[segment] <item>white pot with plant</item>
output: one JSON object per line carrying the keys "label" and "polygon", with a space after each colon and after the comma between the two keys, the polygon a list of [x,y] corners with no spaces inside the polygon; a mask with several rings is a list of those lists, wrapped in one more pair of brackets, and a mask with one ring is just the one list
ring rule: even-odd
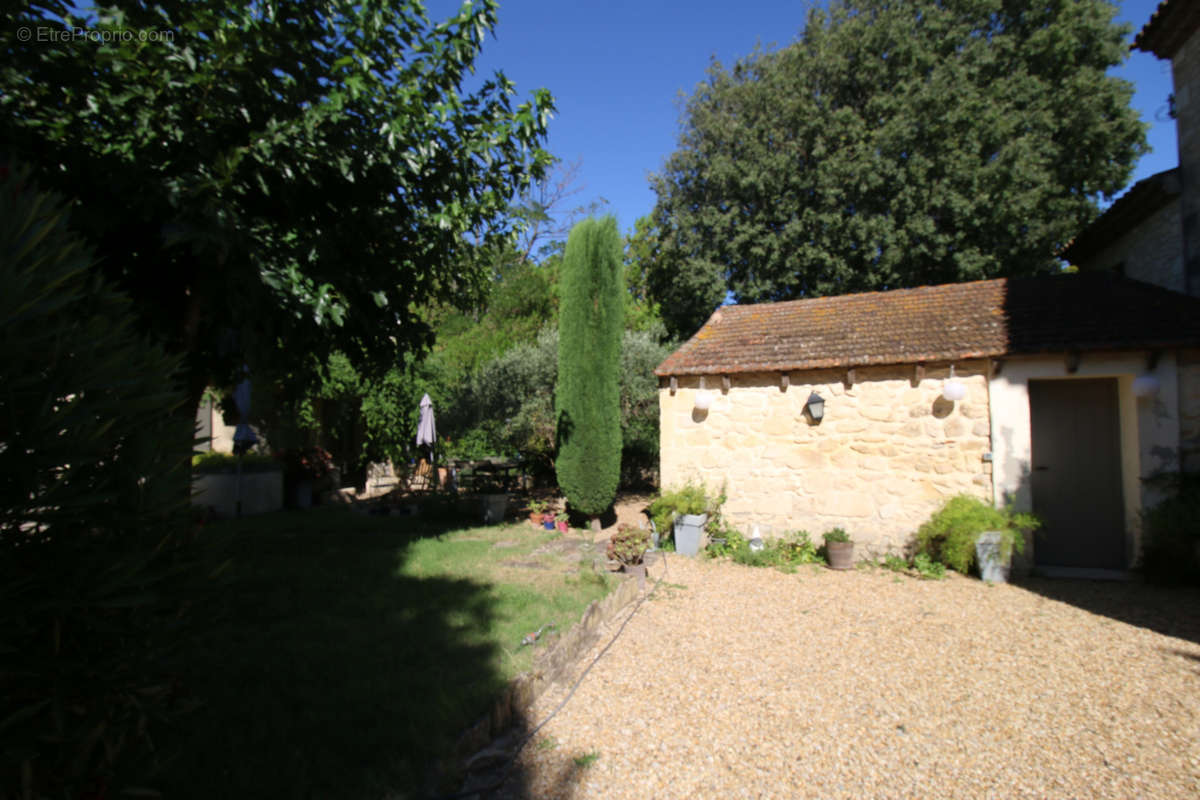
{"label": "white pot with plant", "polygon": [[1013,552],[1024,553],[1025,534],[1039,528],[1042,523],[1032,514],[1014,512],[1011,508],[997,509],[978,497],[959,495],[951,499],[920,528],[917,535],[918,552],[923,553],[957,571],[965,574],[976,565],[983,580],[996,583],[1007,582]]}

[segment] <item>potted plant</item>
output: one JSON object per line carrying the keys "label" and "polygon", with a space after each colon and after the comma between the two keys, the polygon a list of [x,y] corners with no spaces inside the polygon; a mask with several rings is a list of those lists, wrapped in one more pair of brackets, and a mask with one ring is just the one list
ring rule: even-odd
{"label": "potted plant", "polygon": [[917,550],[964,574],[977,564],[981,579],[992,582],[1007,582],[1013,552],[1023,553],[1025,543],[1025,533],[1040,528],[1041,522],[1032,514],[1015,512],[1010,508],[998,509],[978,497],[959,495],[951,499],[917,531]]}
{"label": "potted plant", "polygon": [[530,500],[527,505],[530,523],[535,527],[540,527],[543,522],[543,517],[548,507],[548,503],[543,501],[535,500]]}
{"label": "potted plant", "polygon": [[846,531],[840,527],[836,527],[824,534],[824,541],[830,568],[837,570],[848,570],[853,568],[854,562],[854,543]]}
{"label": "potted plant", "polygon": [[545,530],[554,531],[556,528],[556,514],[552,511],[547,510],[547,511],[543,513],[542,520],[542,526]]}
{"label": "potted plant", "polygon": [[569,529],[568,515],[564,512],[560,512],[555,516],[556,526],[559,533],[567,533]]}
{"label": "potted plant", "polygon": [[648,530],[632,527],[622,522],[618,527],[618,531],[611,537],[607,547],[607,556],[621,564],[622,571],[637,577],[639,590],[644,589],[645,583],[646,568],[644,557],[650,545],[650,535]]}
{"label": "potted plant", "polygon": [[676,553],[694,557],[700,551],[705,528],[711,513],[715,513],[724,499],[724,494],[714,500],[709,499],[703,486],[690,482],[680,489],[663,493],[650,504],[649,513],[656,530],[663,531],[673,526]]}
{"label": "potted plant", "polygon": [[306,509],[312,506],[314,483],[327,477],[334,469],[332,454],[318,446],[308,448],[283,451],[280,456],[284,464],[284,478],[289,490],[288,495],[293,506],[297,508]]}

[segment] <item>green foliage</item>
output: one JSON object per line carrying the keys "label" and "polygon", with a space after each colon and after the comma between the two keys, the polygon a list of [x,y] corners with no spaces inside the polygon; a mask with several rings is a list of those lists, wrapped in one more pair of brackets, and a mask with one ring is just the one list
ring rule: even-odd
{"label": "green foliage", "polygon": [[975,496],[959,495],[952,498],[917,531],[916,551],[961,573],[967,573],[976,560],[975,541],[979,534],[985,531],[1000,531],[1003,535],[1001,542],[1001,559],[1007,561],[1014,549],[1019,553],[1024,551],[1024,532],[1034,530],[1042,524],[1033,514],[1015,513],[1010,509],[997,509]]}
{"label": "green foliage", "polygon": [[884,559],[881,565],[885,569],[896,572],[905,572],[908,568],[908,562],[904,559],[893,554],[888,554]]}
{"label": "green foliage", "polygon": [[913,567],[923,579],[941,580],[945,578],[945,565],[937,561],[932,560],[926,553],[918,553],[913,559]]}
{"label": "green foliage", "polygon": [[136,334],[130,300],[91,272],[93,254],[68,227],[64,202],[34,186],[29,169],[0,166],[0,394],[0,717],[0,797],[116,796],[148,775],[165,752],[152,741],[175,715],[175,694],[156,660],[168,643],[167,631],[179,624],[178,611],[158,602],[155,593],[179,579],[179,535],[186,527],[190,421],[176,412],[185,401],[178,382],[179,361]]}
{"label": "green foliage", "polygon": [[1161,488],[1171,493],[1169,497],[1143,513],[1143,567],[1148,578],[1167,583],[1183,582],[1200,585],[1200,474],[1179,473],[1166,478],[1158,478],[1155,482]]}
{"label": "green foliage", "polygon": [[178,384],[179,362],[137,335],[130,300],[90,273],[93,257],[82,241],[68,229],[63,202],[33,187],[29,170],[0,168],[0,330],[4,381],[0,411],[0,544],[35,540],[22,530],[40,530],[45,539],[149,530],[185,510],[191,422],[176,413],[185,401]]}
{"label": "green foliage", "polygon": [[623,303],[623,285],[620,243],[615,217],[584,220],[570,233],[562,267],[558,365],[555,404],[557,454],[556,471],[558,482],[572,507],[588,515],[600,515],[612,502],[619,482],[621,449],[620,358]]}
{"label": "green foliage", "polygon": [[[551,157],[541,148],[554,101],[544,88],[517,105],[514,84],[497,72],[470,94],[460,89],[498,17],[495,0],[466,4],[446,21],[430,21],[423,3],[404,0],[263,3],[118,0],[85,18],[68,3],[53,0],[35,4],[6,4],[0,14],[0,49],[7,54],[0,76],[0,138],[10,152],[39,162],[61,190],[80,200],[79,228],[97,247],[102,269],[130,294],[143,327],[187,356],[194,393],[207,383],[226,383],[246,360],[256,372],[284,354],[313,353],[319,362],[338,349],[372,376],[432,342],[425,306],[472,307],[484,292],[491,251],[509,242],[515,221],[509,214],[509,200],[545,171]],[[18,37],[21,30],[69,31],[74,26],[123,34],[63,47]]]}
{"label": "green foliage", "polygon": [[593,751],[576,757],[573,760],[575,766],[584,769],[588,768],[594,764],[599,759],[600,755],[598,752]]}
{"label": "green foliage", "polygon": [[775,51],[757,51],[728,69],[715,63],[686,103],[678,148],[653,181],[658,198],[654,213],[656,250],[646,283],[672,333],[690,336],[730,291],[741,302],[758,302],[950,282],[1055,270],[1057,250],[1098,214],[1098,199],[1120,191],[1145,147],[1144,126],[1130,104],[1132,86],[1106,71],[1127,58],[1126,27],[1112,24],[1116,6],[1103,0],[1034,4],[983,0],[834,0],[827,10],[814,6],[797,41]]}
{"label": "green foliage", "polygon": [[[648,513],[662,539],[667,539],[672,534],[672,523],[674,516],[686,514],[693,515],[708,514],[715,517],[726,498],[723,491],[718,495],[710,497],[704,485],[689,481],[680,488],[661,492],[651,503],[648,509]],[[710,524],[716,521],[710,518]]]}
{"label": "green foliage", "polygon": [[823,538],[826,545],[830,543],[845,543],[853,541],[846,531],[839,527],[835,527],[824,534]]}
{"label": "green foliage", "polygon": [[232,473],[237,471],[240,465],[243,472],[259,472],[279,470],[283,467],[280,460],[268,454],[262,453],[248,453],[240,458],[229,453],[211,451],[195,454],[192,458],[192,473]]}
{"label": "green foliage", "polygon": [[644,556],[651,544],[651,535],[648,530],[633,527],[623,523],[618,528],[617,532],[611,536],[607,548],[607,557],[625,565],[637,565],[643,563]]}
{"label": "green foliage", "polygon": [[765,540],[761,550],[752,550],[746,537],[732,528],[725,528],[716,538],[724,538],[724,544],[711,543],[706,550],[708,556],[714,558],[729,557],[736,563],[748,566],[773,567],[790,570],[801,564],[818,564],[824,561],[806,531],[787,532],[782,537]]}

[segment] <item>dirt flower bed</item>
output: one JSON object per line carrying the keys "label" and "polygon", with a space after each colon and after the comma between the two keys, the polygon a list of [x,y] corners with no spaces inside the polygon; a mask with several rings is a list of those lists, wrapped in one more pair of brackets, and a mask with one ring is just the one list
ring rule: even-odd
{"label": "dirt flower bed", "polygon": [[[922,581],[881,570],[840,573],[805,566],[796,574],[673,557],[667,563],[668,576],[562,710],[525,749],[504,795],[546,798],[818,797],[823,798],[980,797],[1180,797],[1200,795],[1200,592],[1158,590],[1139,585],[1037,581],[1020,586],[991,586],[955,575],[942,582]],[[563,696],[551,691],[533,709],[532,722],[540,721]],[[651,580],[664,574],[661,562],[651,567]]]}

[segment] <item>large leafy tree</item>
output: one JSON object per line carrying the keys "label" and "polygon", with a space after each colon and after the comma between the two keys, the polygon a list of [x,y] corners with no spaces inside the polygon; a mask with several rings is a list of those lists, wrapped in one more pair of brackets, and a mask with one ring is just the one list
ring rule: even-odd
{"label": "large leafy tree", "polygon": [[[115,0],[79,19],[66,2],[48,1],[0,9],[0,146],[38,167],[38,178],[77,200],[72,220],[94,245],[105,274],[133,297],[142,326],[175,351],[185,353],[193,400],[207,382],[228,380],[243,361],[262,364],[300,353],[324,356],[335,348],[373,371],[431,343],[431,327],[421,308],[430,304],[470,305],[486,286],[486,253],[510,239],[509,203],[550,163],[542,145],[553,100],[545,89],[517,106],[514,85],[499,72],[470,94],[460,88],[497,17],[496,0],[467,1],[457,15],[435,25],[419,0],[336,0],[240,3],[229,0]],[[61,34],[76,26],[92,32],[89,39]]]}
{"label": "large leafy tree", "polygon": [[651,293],[663,303],[663,316],[675,333],[691,334],[730,290],[738,300],[754,302],[1032,273],[1053,268],[1056,250],[1098,213],[1097,199],[1120,190],[1145,147],[1143,126],[1129,104],[1132,86],[1105,71],[1125,58],[1124,28],[1113,24],[1114,6],[1103,0],[1058,0],[1044,4],[1017,0],[834,0],[828,11],[813,9],[798,40],[775,52],[757,52],[727,70],[717,63],[687,101],[679,147],[654,179],[659,254],[649,277]]}
{"label": "large leafy tree", "polygon": [[620,374],[624,300],[621,240],[614,217],[592,218],[580,223],[570,232],[562,266],[556,396],[557,480],[572,508],[592,517],[594,523],[613,501],[620,476],[621,442]]}

